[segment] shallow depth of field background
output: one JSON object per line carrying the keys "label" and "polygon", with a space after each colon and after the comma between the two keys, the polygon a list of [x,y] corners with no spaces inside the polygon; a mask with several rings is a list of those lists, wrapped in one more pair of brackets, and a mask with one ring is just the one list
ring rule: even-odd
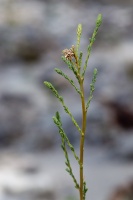
{"label": "shallow depth of field background", "polygon": [[[103,22],[94,45],[86,74],[85,91],[88,96],[89,92],[89,85],[91,81],[93,69],[98,68],[98,76],[93,100],[91,104],[87,120],[87,127],[85,149],[85,175],[88,187],[87,200],[133,200],[133,0],[63,0],[0,0],[0,200],[78,200],[78,191],[74,191],[74,186],[71,179],[65,170],[64,157],[60,145],[61,141],[56,128],[51,119],[56,111],[60,111],[64,127],[72,143],[75,147],[78,154],[79,138],[79,134],[73,126],[70,119],[64,112],[60,104],[50,91],[43,84],[44,81],[50,81],[58,90],[71,110],[77,121],[81,124],[81,106],[77,95],[68,82],[54,72],[55,67],[61,68],[66,74],[70,73],[67,67],[61,59],[61,53],[63,49],[68,48],[75,44],[76,38],[76,29],[78,24],[82,22],[83,28],[83,33],[81,43],[81,48],[84,53],[85,58],[87,46],[95,25],[95,20],[100,12],[103,16]],[[77,164],[70,153],[71,160],[75,175],[78,179],[78,171]]]}

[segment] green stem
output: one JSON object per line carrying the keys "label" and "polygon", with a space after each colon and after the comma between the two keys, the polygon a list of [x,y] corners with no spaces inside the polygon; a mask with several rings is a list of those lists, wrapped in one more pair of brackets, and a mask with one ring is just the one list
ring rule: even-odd
{"label": "green stem", "polygon": [[85,99],[84,92],[84,88],[83,84],[84,80],[82,77],[80,84],[80,88],[82,93],[83,94],[81,98],[82,108],[82,134],[80,138],[80,186],[79,190],[80,196],[80,200],[83,200],[84,193],[83,188],[84,179],[83,176],[84,172],[83,174],[84,170],[83,168],[84,156],[84,141],[85,137],[86,123],[86,114]]}

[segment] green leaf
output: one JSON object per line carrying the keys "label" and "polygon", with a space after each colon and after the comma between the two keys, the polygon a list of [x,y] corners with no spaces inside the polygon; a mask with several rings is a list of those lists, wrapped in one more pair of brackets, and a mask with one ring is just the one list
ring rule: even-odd
{"label": "green leaf", "polygon": [[[54,123],[56,124],[59,130],[59,132],[61,136],[61,137],[65,142],[66,140],[66,142],[73,154],[75,158],[78,162],[80,166],[80,161],[78,156],[77,155],[73,146],[70,142],[63,128],[62,129],[62,125],[60,121],[61,121],[61,118],[59,122],[58,119],[55,117],[57,116],[53,116]],[[62,147],[63,149],[65,148],[63,147]],[[56,113],[57,115],[57,112]]]}
{"label": "green leaf", "polygon": [[57,68],[55,68],[55,70],[58,74],[62,76],[67,80],[68,80],[69,83],[74,87],[78,94],[79,93],[81,96],[81,91],[77,88],[73,80],[68,77],[63,71]]}
{"label": "green leaf", "polygon": [[63,61],[67,64],[68,68],[73,71],[74,65],[73,67],[73,63],[64,56],[61,57]]}
{"label": "green leaf", "polygon": [[103,15],[99,14],[96,21],[96,27],[100,27],[100,26],[102,22],[102,16]]}
{"label": "green leaf", "polygon": [[66,58],[64,57],[66,56],[62,56],[62,60],[66,63],[69,69],[72,70],[75,76],[78,81],[79,82],[80,82],[79,77],[78,71],[77,70],[75,66],[75,63],[74,63]]}
{"label": "green leaf", "polygon": [[50,82],[45,81],[44,83],[54,94],[59,100],[61,102],[63,102],[63,97],[59,96],[59,95],[57,91],[54,87]]}
{"label": "green leaf", "polygon": [[78,59],[79,65],[81,68],[82,62],[83,53],[81,51],[79,55],[79,61]]}
{"label": "green leaf", "polygon": [[83,200],[85,200],[87,191],[88,191],[88,188],[86,186],[86,182],[84,180],[83,185]]}
{"label": "green leaf", "polygon": [[89,58],[91,53],[92,47],[93,43],[94,44],[96,36],[98,32],[100,26],[102,22],[102,16],[103,15],[99,14],[96,21],[96,26],[94,30],[91,38],[90,39],[90,44],[88,45],[87,52],[88,50],[87,55],[85,62],[82,75],[84,77],[86,70]]}
{"label": "green leaf", "polygon": [[66,105],[65,105],[63,97],[59,95],[57,91],[54,87],[50,82],[45,81],[44,83],[54,94],[59,100],[61,103],[63,107],[65,112],[69,115],[73,123],[76,127],[80,133],[81,134],[82,134],[82,130],[80,128],[78,124],[74,118],[72,114]]}
{"label": "green leaf", "polygon": [[64,109],[66,113],[70,116],[73,123],[80,133],[82,136],[82,131],[78,124],[74,118],[72,114],[68,108],[64,103],[64,101],[62,104]]}
{"label": "green leaf", "polygon": [[93,76],[92,81],[90,85],[90,92],[88,100],[86,106],[86,111],[87,111],[90,105],[90,103],[93,97],[93,93],[95,89],[95,86],[97,74],[98,72],[96,68],[95,68],[93,72]]}
{"label": "green leaf", "polygon": [[60,114],[58,111],[57,111],[55,115],[57,119],[60,123],[62,125]]}
{"label": "green leaf", "polygon": [[77,28],[77,39],[76,48],[78,54],[79,44],[80,46],[80,41],[82,33],[82,24],[79,24]]}

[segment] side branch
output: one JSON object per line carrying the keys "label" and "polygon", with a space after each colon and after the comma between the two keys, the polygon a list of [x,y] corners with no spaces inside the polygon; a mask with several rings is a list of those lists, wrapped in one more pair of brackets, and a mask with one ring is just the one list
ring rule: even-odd
{"label": "side branch", "polygon": [[82,133],[82,131],[75,119],[70,111],[66,105],[65,105],[63,97],[59,95],[57,91],[54,87],[50,82],[45,81],[44,83],[54,94],[59,100],[61,103],[63,107],[65,112],[69,115],[73,123],[76,127],[78,130],[81,135]]}

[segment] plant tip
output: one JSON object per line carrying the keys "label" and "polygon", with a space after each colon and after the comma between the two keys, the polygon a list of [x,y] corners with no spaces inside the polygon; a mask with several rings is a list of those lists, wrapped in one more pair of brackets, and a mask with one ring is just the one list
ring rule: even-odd
{"label": "plant tip", "polygon": [[97,26],[100,26],[102,22],[102,14],[99,14],[96,21]]}

